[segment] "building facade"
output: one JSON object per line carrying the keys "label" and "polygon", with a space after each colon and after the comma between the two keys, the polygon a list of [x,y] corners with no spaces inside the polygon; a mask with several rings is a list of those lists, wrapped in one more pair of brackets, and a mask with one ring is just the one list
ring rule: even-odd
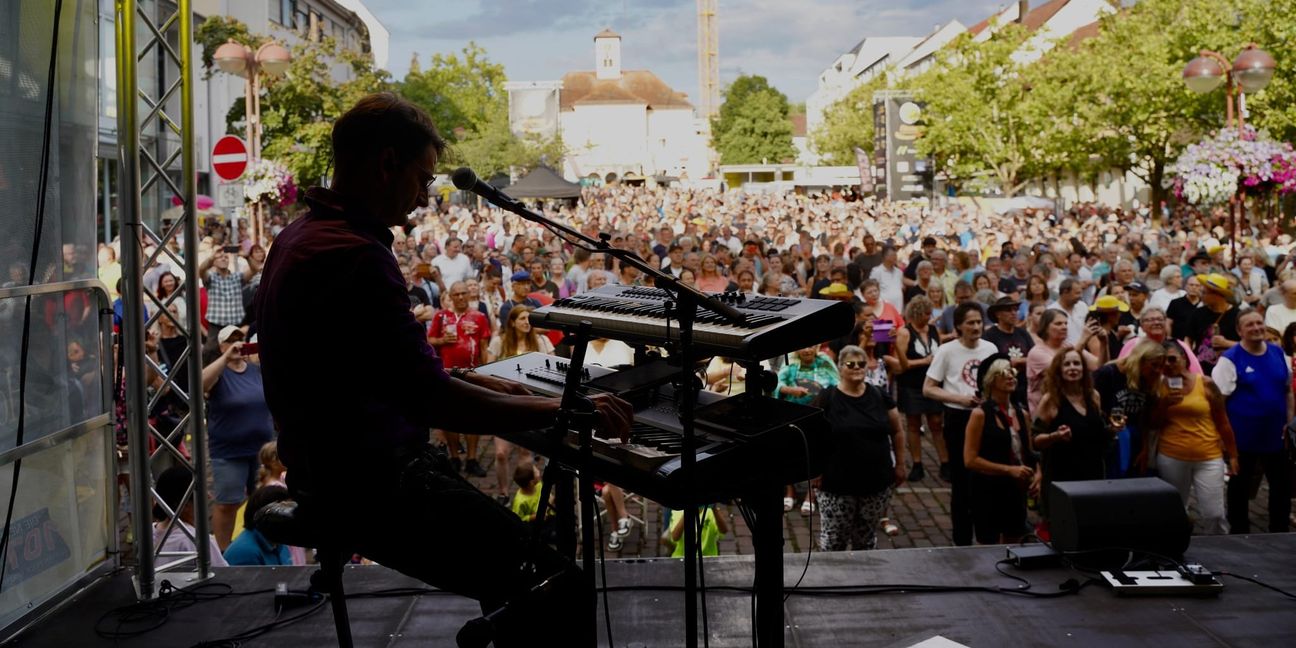
{"label": "building facade", "polygon": [[567,151],[563,174],[570,180],[588,176],[663,175],[696,179],[708,175],[710,154],[705,127],[685,94],[674,90],[651,71],[622,69],[621,37],[607,28],[594,37],[594,69],[566,73],[559,82],[519,82],[506,85],[510,93],[510,123],[515,132],[544,134],[551,131],[560,133]]}
{"label": "building facade", "polygon": [[[331,37],[344,49],[372,55],[378,67],[385,65],[387,58],[388,31],[359,0],[191,0],[196,26],[210,16],[227,16],[245,23],[252,32],[266,35],[289,47]],[[116,234],[117,132],[114,21],[114,0],[99,0],[99,101],[97,171],[98,185],[98,226],[101,240],[110,241]],[[196,46],[193,75],[196,163],[199,193],[216,196],[219,182],[211,172],[210,151],[214,141],[227,134],[226,116],[231,106],[245,97],[244,79],[217,71],[206,78]],[[138,66],[140,86],[161,88],[175,80],[157,77],[157,66],[144,61]],[[157,138],[160,151],[179,145],[179,138],[162,124],[154,123],[145,135]],[[173,14],[176,4],[167,0],[139,0],[140,8],[152,17]],[[160,214],[168,205],[169,195],[144,195],[143,214]],[[330,71],[339,82],[353,74],[347,65],[337,64]],[[179,96],[177,92],[167,113],[179,114]],[[245,136],[240,127],[231,134]]]}

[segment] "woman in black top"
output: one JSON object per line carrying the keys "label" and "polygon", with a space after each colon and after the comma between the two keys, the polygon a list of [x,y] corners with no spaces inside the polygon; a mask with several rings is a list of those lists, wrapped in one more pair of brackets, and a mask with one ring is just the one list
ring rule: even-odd
{"label": "woman in black top", "polygon": [[827,551],[866,550],[875,548],[877,527],[889,504],[893,488],[905,481],[903,462],[893,462],[892,457],[903,457],[905,444],[895,404],[887,393],[865,381],[867,357],[863,348],[848,344],[838,354],[839,383],[822,391],[812,404],[823,409],[830,431],[831,449],[822,476],[813,480],[814,487],[819,488],[818,503],[821,520],[820,549]]}
{"label": "woman in black top", "polygon": [[1148,419],[1156,387],[1160,384],[1166,353],[1164,346],[1154,339],[1145,339],[1136,344],[1128,355],[1098,369],[1092,378],[1106,416],[1118,434],[1123,429],[1128,429],[1127,449],[1123,459],[1119,443],[1110,447],[1106,463],[1106,478],[1115,478],[1143,475],[1146,471],[1147,456],[1141,452],[1148,432],[1153,426]]}
{"label": "woman in black top", "polygon": [[1045,372],[1043,394],[1036,411],[1036,419],[1031,431],[1035,449],[1042,452],[1041,463],[1043,478],[1044,505],[1042,511],[1047,518],[1048,485],[1053,482],[1102,479],[1104,475],[1104,460],[1112,434],[1103,417],[1099,394],[1093,387],[1092,378],[1085,366],[1082,354],[1074,348],[1065,348],[1056,354]]}
{"label": "woman in black top", "polygon": [[1039,484],[1027,435],[1027,418],[1024,408],[1012,401],[1012,394],[1016,387],[1017,377],[1007,356],[998,352],[983,361],[979,368],[981,391],[984,402],[972,411],[966,429],[964,448],[964,460],[970,475],[969,488],[975,537],[980,544],[1015,543],[1027,533],[1026,498],[1028,491],[1035,491]]}
{"label": "woman in black top", "polygon": [[940,343],[937,328],[930,323],[932,316],[932,302],[925,296],[917,295],[907,303],[904,315],[906,325],[896,332],[894,355],[899,362],[899,371],[896,380],[899,408],[904,415],[912,467],[907,477],[908,481],[921,481],[925,475],[922,459],[921,430],[924,416],[940,461],[940,477],[948,481],[948,457],[943,432],[942,404],[922,395],[922,389],[926,372]]}

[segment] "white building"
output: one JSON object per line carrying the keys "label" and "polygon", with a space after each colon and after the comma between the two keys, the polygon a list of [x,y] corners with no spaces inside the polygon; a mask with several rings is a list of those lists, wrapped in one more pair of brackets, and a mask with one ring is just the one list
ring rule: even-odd
{"label": "white building", "polygon": [[[611,174],[666,175],[696,179],[708,174],[709,149],[704,122],[696,117],[693,106],[685,94],[674,90],[650,70],[622,70],[621,37],[608,28],[594,36],[595,66],[593,70],[567,72],[559,82],[523,82],[509,85],[511,106],[510,117],[514,131],[544,133],[554,118],[568,152],[564,172],[569,179],[596,174],[602,177]],[[548,110],[554,92],[557,96],[557,115]]]}
{"label": "white building", "polygon": [[806,130],[812,134],[822,123],[824,114],[828,108],[855,88],[865,83],[909,52],[922,39],[915,37],[866,37],[848,51],[842,54],[819,75],[816,91],[806,99]]}

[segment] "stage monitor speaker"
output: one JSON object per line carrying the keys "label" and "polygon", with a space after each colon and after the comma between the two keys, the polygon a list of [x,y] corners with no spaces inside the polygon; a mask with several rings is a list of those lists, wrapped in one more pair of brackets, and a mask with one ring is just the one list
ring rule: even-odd
{"label": "stage monitor speaker", "polygon": [[1080,552],[1114,548],[1140,550],[1178,559],[1188,547],[1192,528],[1180,495],[1174,487],[1159,478],[1137,478],[1133,479],[1053,482],[1049,493],[1050,531],[1053,548],[1065,552]]}

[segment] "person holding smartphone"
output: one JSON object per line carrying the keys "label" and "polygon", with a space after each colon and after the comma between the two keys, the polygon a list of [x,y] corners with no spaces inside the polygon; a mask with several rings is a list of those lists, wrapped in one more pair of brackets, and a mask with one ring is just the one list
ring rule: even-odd
{"label": "person holding smartphone", "polygon": [[1230,530],[1225,507],[1225,475],[1236,475],[1238,468],[1238,452],[1222,393],[1209,377],[1196,375],[1187,370],[1186,354],[1178,344],[1169,342],[1164,344],[1166,352],[1163,373],[1165,380],[1158,390],[1154,420],[1160,421],[1162,426],[1154,447],[1148,454],[1154,455],[1159,477],[1177,488],[1186,508],[1190,493],[1196,496],[1199,522],[1209,534],[1225,534]]}
{"label": "person holding smartphone", "polygon": [[923,388],[923,396],[940,402],[944,405],[945,438],[950,468],[951,501],[950,510],[955,545],[970,546],[973,540],[973,521],[968,495],[968,477],[963,455],[965,433],[971,413],[981,402],[977,381],[977,371],[982,361],[997,352],[995,345],[982,339],[983,323],[981,307],[972,301],[958,305],[954,312],[954,321],[958,335],[955,341],[939,346],[927,370]]}

